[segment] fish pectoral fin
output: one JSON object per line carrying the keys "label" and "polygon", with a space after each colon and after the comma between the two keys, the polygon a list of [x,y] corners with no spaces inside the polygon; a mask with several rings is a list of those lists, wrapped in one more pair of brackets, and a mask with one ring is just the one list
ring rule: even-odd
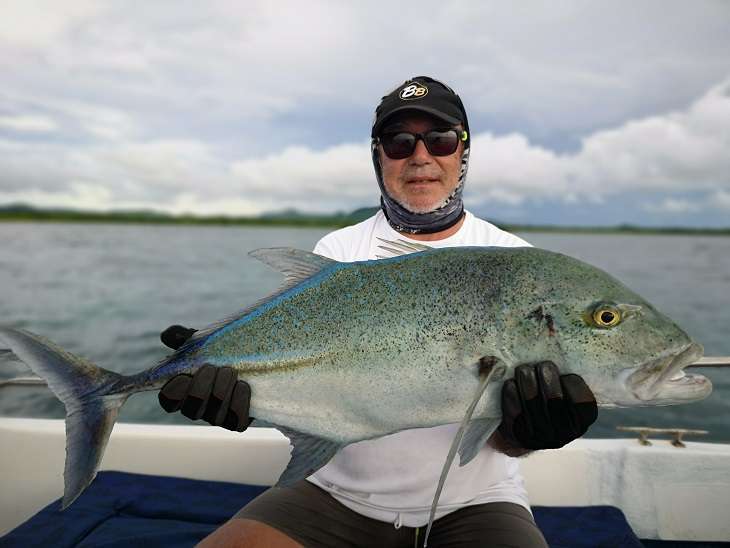
{"label": "fish pectoral fin", "polygon": [[278,426],[272,425],[288,437],[292,448],[289,463],[277,482],[276,486],[289,486],[309,476],[327,463],[337,452],[343,446],[339,443]]}
{"label": "fish pectoral fin", "polygon": [[460,467],[469,463],[484,446],[489,438],[499,426],[502,419],[486,418],[480,419],[472,419],[468,425],[458,449],[460,460]]}
{"label": "fish pectoral fin", "polygon": [[[425,547],[435,518],[439,498],[441,493],[449,470],[459,448],[461,448],[465,432],[472,417],[477,404],[491,381],[503,379],[506,368],[499,358],[492,356],[484,356],[477,362],[480,380],[472,401],[467,409],[452,443],[441,472],[432,503],[424,539]],[[481,430],[478,437],[484,434]]]}

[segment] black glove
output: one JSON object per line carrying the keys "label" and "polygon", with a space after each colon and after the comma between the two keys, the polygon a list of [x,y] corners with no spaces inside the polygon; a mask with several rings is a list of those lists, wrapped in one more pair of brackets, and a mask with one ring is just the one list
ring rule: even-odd
{"label": "black glove", "polygon": [[534,364],[516,366],[514,378],[505,381],[502,391],[502,405],[503,419],[498,430],[507,443],[514,447],[535,450],[540,449],[559,448],[583,435],[597,418],[597,405],[593,393],[580,376],[575,374],[560,375],[557,367],[553,362],[546,361]]}
{"label": "black glove", "polygon": [[[168,412],[180,411],[185,416],[193,420],[201,419],[212,425],[221,427],[234,431],[244,431],[252,421],[249,415],[251,390],[249,383],[237,380],[236,371],[229,367],[216,367],[209,365],[204,365],[192,375],[181,374],[171,378],[159,392],[158,397],[161,406]],[[173,349],[179,348],[196,330],[179,326],[171,326],[160,334],[163,343]]]}
{"label": "black glove", "polygon": [[179,325],[174,325],[167,328],[160,334],[160,338],[163,344],[170,348],[176,350],[182,346],[197,330]]}

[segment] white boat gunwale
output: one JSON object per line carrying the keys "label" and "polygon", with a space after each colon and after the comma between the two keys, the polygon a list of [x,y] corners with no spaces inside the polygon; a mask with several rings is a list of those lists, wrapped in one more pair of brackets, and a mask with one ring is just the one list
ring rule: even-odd
{"label": "white boat gunwale", "polygon": [[[637,536],[646,539],[714,541],[730,540],[730,522],[725,518],[730,502],[730,444],[686,442],[686,449],[677,449],[666,440],[657,440],[652,446],[642,446],[634,439],[578,439],[559,450],[535,452],[520,461],[532,505],[564,506],[613,505],[623,511]],[[163,425],[119,423],[114,429],[100,469],[271,486],[286,465],[290,451],[287,439],[276,430],[253,427],[241,435],[218,428],[193,425]],[[0,418],[0,438],[3,447],[13,449],[0,452],[0,534],[5,534],[62,494],[65,447],[65,429],[63,419]]]}

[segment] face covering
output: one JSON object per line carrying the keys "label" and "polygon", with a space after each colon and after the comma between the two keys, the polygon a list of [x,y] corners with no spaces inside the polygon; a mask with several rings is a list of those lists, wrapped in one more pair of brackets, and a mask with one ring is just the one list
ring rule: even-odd
{"label": "face covering", "polygon": [[435,233],[453,227],[462,217],[464,212],[462,194],[468,168],[469,154],[469,147],[465,146],[462,155],[460,172],[456,188],[438,208],[426,213],[413,213],[395,200],[387,193],[383,180],[379,153],[375,138],[371,142],[371,149],[372,159],[378,184],[381,191],[381,207],[391,227],[398,232],[415,234],[419,233],[424,234]]}

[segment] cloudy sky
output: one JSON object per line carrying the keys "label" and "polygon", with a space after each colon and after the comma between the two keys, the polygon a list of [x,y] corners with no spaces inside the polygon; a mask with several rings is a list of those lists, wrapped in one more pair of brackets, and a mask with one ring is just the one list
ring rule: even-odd
{"label": "cloudy sky", "polygon": [[0,204],[22,202],[42,206],[106,209],[149,208],[173,212],[251,214],[293,207],[306,212],[331,212],[378,204],[378,195],[368,151],[369,126],[379,97],[409,77],[423,73],[446,81],[460,93],[469,113],[474,143],[465,199],[470,210],[493,220],[540,223],[730,226],[730,3],[726,1],[536,2],[226,2],[42,1],[4,0],[0,30]]}

